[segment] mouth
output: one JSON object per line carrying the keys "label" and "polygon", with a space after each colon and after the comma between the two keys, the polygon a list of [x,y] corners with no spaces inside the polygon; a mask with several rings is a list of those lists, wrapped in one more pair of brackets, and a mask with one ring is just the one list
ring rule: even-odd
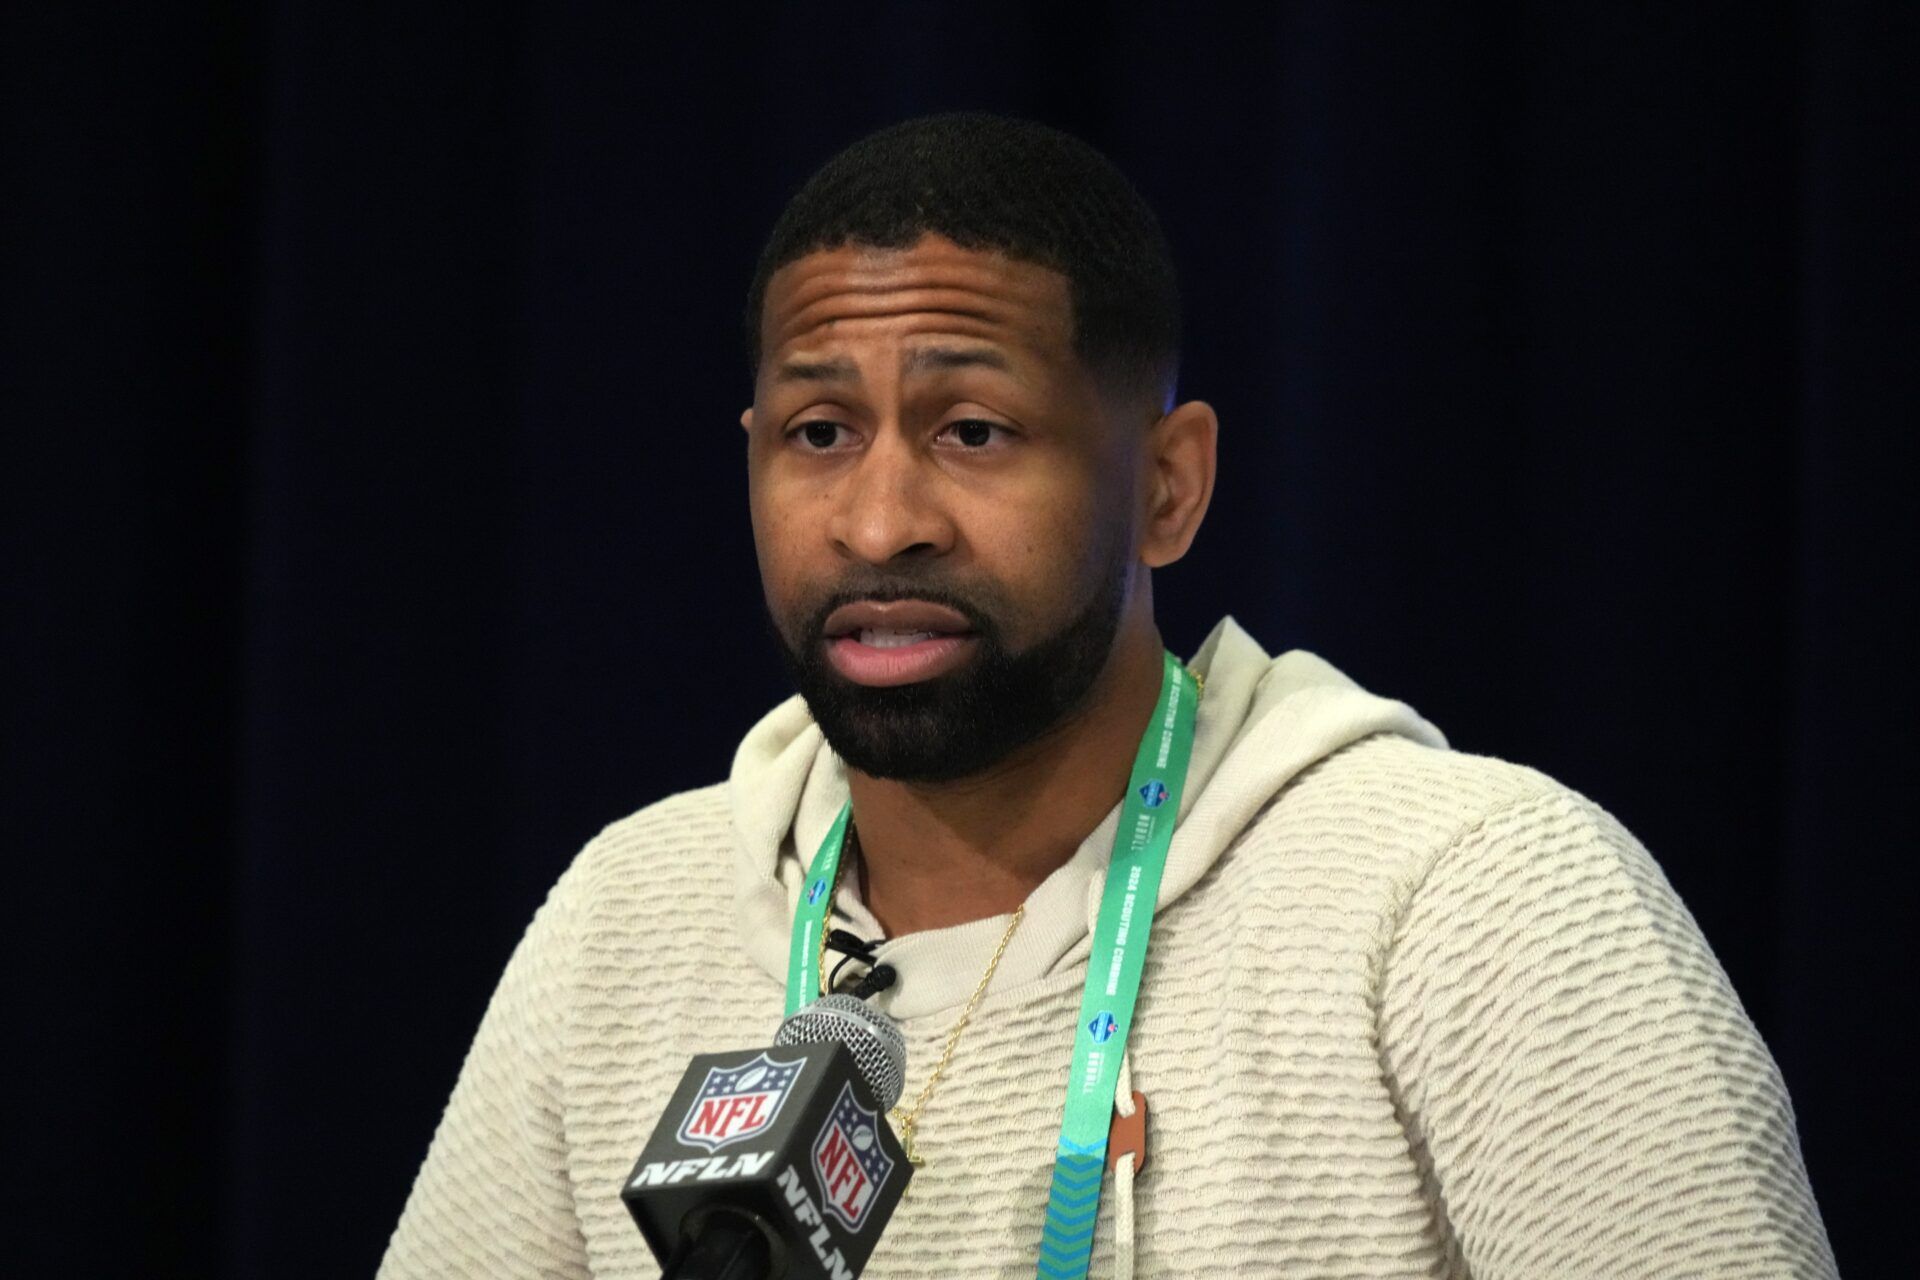
{"label": "mouth", "polygon": [[846,605],[830,614],[823,628],[830,663],[847,680],[870,687],[896,686],[934,678],[965,664],[978,640],[967,619],[955,610],[920,599],[882,602],[866,601]]}

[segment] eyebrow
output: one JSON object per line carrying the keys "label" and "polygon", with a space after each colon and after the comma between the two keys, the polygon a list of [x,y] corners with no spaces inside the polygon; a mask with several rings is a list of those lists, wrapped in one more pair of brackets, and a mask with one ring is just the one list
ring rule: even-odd
{"label": "eyebrow", "polygon": [[[991,348],[922,347],[909,352],[903,364],[903,374],[933,371],[945,371],[970,367],[986,367],[1011,374],[1011,364],[1003,354]],[[861,380],[857,366],[844,356],[822,361],[791,361],[784,363],[776,373],[775,382],[781,384],[792,382],[857,382]]]}

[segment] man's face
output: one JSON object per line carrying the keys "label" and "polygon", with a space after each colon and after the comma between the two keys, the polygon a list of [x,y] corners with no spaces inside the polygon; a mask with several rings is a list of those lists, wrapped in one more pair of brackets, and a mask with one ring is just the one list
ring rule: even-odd
{"label": "man's face", "polygon": [[1144,422],[1125,424],[1073,352],[1068,282],[1058,272],[928,235],[904,251],[852,246],[814,253],[779,270],[769,283],[762,319],[762,362],[747,426],[751,515],[769,615],[794,680],[831,745],[851,766],[876,777],[935,782],[978,774],[1078,709],[1103,669],[1134,587],[1137,476]]}

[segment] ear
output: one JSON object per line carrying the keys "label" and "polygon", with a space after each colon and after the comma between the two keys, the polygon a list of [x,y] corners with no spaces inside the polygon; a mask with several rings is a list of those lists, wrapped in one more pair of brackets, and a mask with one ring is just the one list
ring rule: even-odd
{"label": "ear", "polygon": [[750,433],[753,412],[753,408],[750,404],[742,413],[739,420],[742,428]]}
{"label": "ear", "polygon": [[1144,493],[1147,503],[1143,522],[1140,558],[1151,569],[1179,560],[1187,552],[1207,511],[1215,480],[1218,421],[1215,411],[1205,402],[1195,400],[1178,405],[1149,427]]}

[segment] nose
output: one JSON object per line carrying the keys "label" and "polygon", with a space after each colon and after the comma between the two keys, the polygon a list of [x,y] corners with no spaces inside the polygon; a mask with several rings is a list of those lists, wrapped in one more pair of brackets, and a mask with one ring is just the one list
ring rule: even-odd
{"label": "nose", "polygon": [[903,556],[928,557],[944,554],[953,548],[955,529],[939,499],[937,477],[930,476],[931,465],[901,432],[883,428],[843,480],[829,530],[838,550],[844,555],[880,566]]}

